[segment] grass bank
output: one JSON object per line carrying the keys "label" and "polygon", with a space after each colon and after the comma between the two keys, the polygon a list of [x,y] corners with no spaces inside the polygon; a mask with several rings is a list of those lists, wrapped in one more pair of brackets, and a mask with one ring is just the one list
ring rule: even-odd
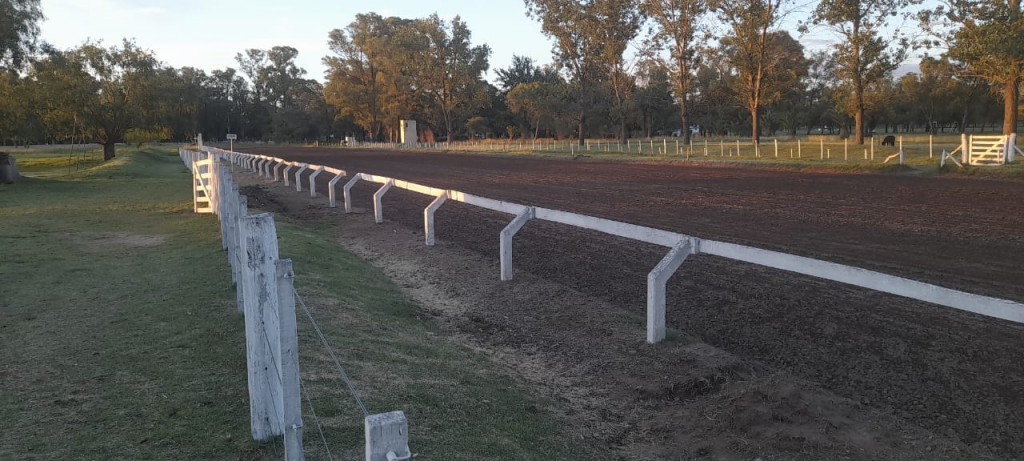
{"label": "grass bank", "polygon": [[[122,149],[117,160],[68,172],[60,154],[18,155],[19,166],[29,178],[18,185],[0,187],[0,389],[0,419],[6,422],[0,445],[0,459],[271,459],[280,457],[278,444],[257,445],[249,437],[243,319],[235,312],[234,296],[215,218],[191,214],[189,176],[174,153],[166,150]],[[295,261],[297,288],[340,356],[371,413],[403,409],[410,419],[412,449],[425,459],[569,459],[603,454],[567,438],[557,429],[559,417],[492,359],[450,338],[378,271],[339,247],[325,228],[278,220],[281,255]],[[335,459],[357,459],[362,449],[362,418],[304,318],[299,319],[303,388],[316,411]],[[319,459],[325,452],[309,407],[304,405],[307,457]]]}

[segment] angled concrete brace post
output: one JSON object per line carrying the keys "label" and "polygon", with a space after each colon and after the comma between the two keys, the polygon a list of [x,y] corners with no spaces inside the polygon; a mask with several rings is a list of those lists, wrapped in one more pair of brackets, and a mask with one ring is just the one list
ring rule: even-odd
{"label": "angled concrete brace post", "polygon": [[662,341],[666,336],[665,315],[665,300],[667,280],[672,276],[689,255],[697,252],[695,242],[690,239],[683,239],[675,245],[647,276],[648,285],[647,296],[647,342],[653,344]]}
{"label": "angled concrete brace post", "polygon": [[273,180],[276,182],[280,180],[281,176],[281,169],[288,165],[288,162],[282,161],[278,162],[276,166],[273,169],[273,175],[274,173]]}
{"label": "angled concrete brace post", "polygon": [[324,171],[324,166],[315,166],[315,171],[311,174],[309,178],[309,182],[310,196],[314,198],[316,197],[316,185],[315,180],[318,175]]}
{"label": "angled concrete brace post", "polygon": [[373,197],[374,203],[374,208],[375,222],[380,225],[383,222],[382,211],[382,197],[390,188],[394,186],[394,179],[389,179],[382,187],[375,192]]}
{"label": "angled concrete brace post", "polygon": [[425,243],[428,246],[433,246],[435,243],[435,234],[434,217],[437,210],[448,198],[448,191],[444,191],[435,198],[424,210],[424,221]]}
{"label": "angled concrete brace post", "polygon": [[303,172],[308,169],[309,165],[307,164],[300,164],[300,168],[295,174],[295,183],[297,192],[301,192],[302,190],[300,177]]}
{"label": "angled concrete brace post", "polygon": [[283,174],[284,183],[285,187],[290,185],[289,177],[289,173],[291,169],[297,165],[298,164],[292,163],[288,163],[286,168],[284,169]]}
{"label": "angled concrete brace post", "polygon": [[345,174],[345,172],[341,171],[328,183],[329,199],[331,208],[336,208],[336,185]]}
{"label": "angled concrete brace post", "polygon": [[262,166],[264,162],[264,160],[263,156],[257,156],[254,161],[253,166],[254,171],[258,176],[262,176]]}
{"label": "angled concrete brace post", "polygon": [[512,240],[514,236],[527,222],[535,217],[535,207],[528,207],[519,214],[500,233],[500,268],[502,281],[509,281],[513,279],[512,264]]}
{"label": "angled concrete brace post", "polygon": [[279,160],[272,157],[267,157],[266,159],[266,163],[263,164],[263,175],[267,178],[271,177],[270,176],[270,165]]}
{"label": "angled concrete brace post", "polygon": [[360,179],[359,173],[357,175],[351,178],[343,187],[343,192],[345,208],[345,213],[350,213],[352,208],[351,203],[351,189]]}

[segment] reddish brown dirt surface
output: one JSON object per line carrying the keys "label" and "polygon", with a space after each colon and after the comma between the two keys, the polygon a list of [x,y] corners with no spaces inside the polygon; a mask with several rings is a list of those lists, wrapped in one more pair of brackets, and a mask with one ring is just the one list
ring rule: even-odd
{"label": "reddish brown dirt surface", "polygon": [[[940,176],[816,173],[692,165],[619,163],[425,153],[394,153],[291,148],[258,150],[279,157],[391,177],[520,203],[571,211],[859,266],[986,295],[1024,301],[1024,182]],[[1024,327],[884,294],[711,257],[698,256],[688,260],[669,284],[668,326],[745,359],[787,372],[835,393],[953,440],[1014,460],[1024,454]],[[516,238],[515,268],[615,305],[627,313],[643,314],[646,274],[664,253],[663,249],[551,224],[530,222]],[[497,234],[509,217],[448,203],[438,212],[438,238],[491,259],[497,259]],[[395,190],[384,197],[385,218],[413,230],[421,229],[422,210],[430,198]],[[367,207],[373,187],[363,184],[353,190],[356,204]],[[642,339],[643,325],[636,325],[636,336]]]}

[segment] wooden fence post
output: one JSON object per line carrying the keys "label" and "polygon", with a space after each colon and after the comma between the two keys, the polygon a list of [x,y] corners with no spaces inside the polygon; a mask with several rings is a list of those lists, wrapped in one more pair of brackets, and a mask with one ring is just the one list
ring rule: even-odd
{"label": "wooden fence post", "polygon": [[234,227],[235,231],[236,247],[236,258],[235,262],[238,267],[238,278],[236,281],[236,294],[238,313],[245,313],[245,299],[242,278],[245,271],[245,258],[243,246],[244,235],[243,230],[243,219],[248,216],[247,203],[247,196],[243,195],[239,195],[238,200],[238,205]]}
{"label": "wooden fence post", "polygon": [[277,435],[283,435],[282,420],[283,410],[280,373],[280,329],[278,319],[278,286],[276,282],[278,251],[277,239],[273,216],[268,213],[263,213],[242,218],[242,253],[245,259],[242,275],[245,315],[248,385],[250,401],[251,431],[253,438],[258,441],[267,441]]}
{"label": "wooden fence post", "polygon": [[276,260],[276,277],[277,283],[280,350],[280,377],[282,384],[283,423],[285,456],[286,461],[303,461],[303,447],[302,442],[303,424],[301,412],[301,398],[299,366],[294,287],[294,276],[291,259]]}

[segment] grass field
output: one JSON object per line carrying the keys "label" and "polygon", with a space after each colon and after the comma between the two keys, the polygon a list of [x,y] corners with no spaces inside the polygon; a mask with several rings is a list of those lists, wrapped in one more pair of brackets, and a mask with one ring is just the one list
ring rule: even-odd
{"label": "grass field", "polygon": [[[173,151],[121,149],[117,160],[67,171],[66,153],[16,152],[21,170],[29,178],[17,185],[0,185],[0,373],[0,416],[6,431],[0,442],[0,459],[267,459],[280,457],[278,444],[257,445],[249,437],[243,321],[234,308],[234,295],[215,217],[191,214],[189,176]],[[427,459],[564,459],[583,456],[605,457],[597,449],[566,438],[558,429],[558,417],[491,358],[449,337],[377,271],[336,246],[329,230],[278,219],[281,254],[295,261],[296,285],[342,359],[372,413],[403,409],[410,419],[412,450]],[[319,416],[335,459],[358,458],[362,448],[362,420],[304,318],[299,318],[302,383]],[[315,421],[307,417],[305,441],[311,460],[323,455]]]}

